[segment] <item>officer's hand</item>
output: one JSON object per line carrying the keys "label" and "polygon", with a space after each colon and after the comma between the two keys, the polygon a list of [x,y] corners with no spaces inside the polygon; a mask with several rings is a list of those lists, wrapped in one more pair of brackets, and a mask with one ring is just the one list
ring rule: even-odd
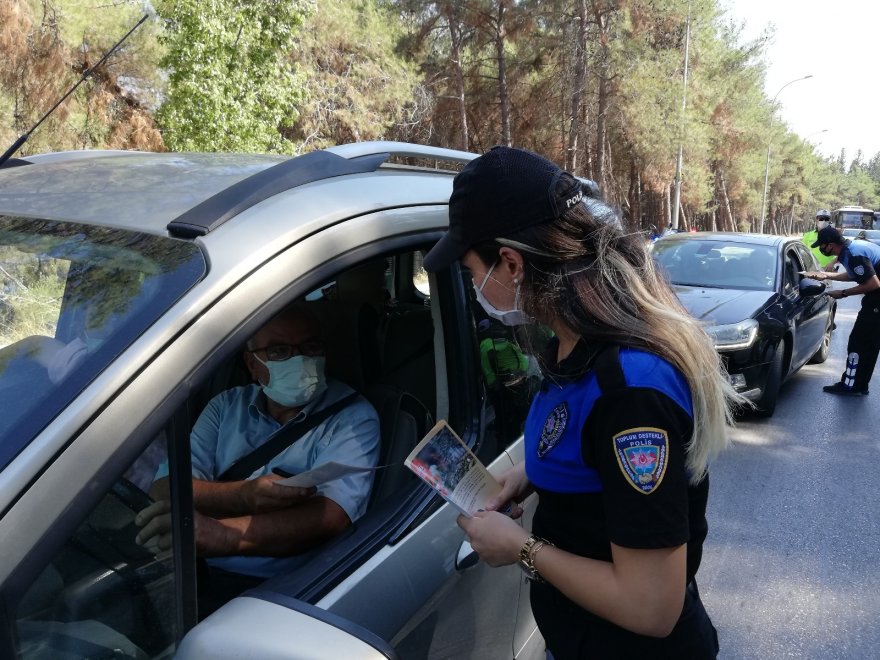
{"label": "officer's hand", "polygon": [[518,505],[534,490],[525,473],[525,463],[521,462],[503,474],[498,480],[502,487],[501,493],[486,503],[486,511],[498,511],[510,506],[509,517],[516,519],[522,515],[523,509]]}
{"label": "officer's hand", "polygon": [[491,566],[503,566],[517,562],[519,558],[519,550],[530,535],[512,519],[498,512],[490,511],[475,513],[473,519],[460,515],[457,520],[458,524],[465,532],[473,549],[477,552],[481,559]]}
{"label": "officer's hand", "polygon": [[245,509],[248,513],[260,513],[280,510],[302,502],[313,496],[316,491],[314,487],[305,488],[279,485],[275,483],[283,477],[272,474],[241,482],[239,494]]}

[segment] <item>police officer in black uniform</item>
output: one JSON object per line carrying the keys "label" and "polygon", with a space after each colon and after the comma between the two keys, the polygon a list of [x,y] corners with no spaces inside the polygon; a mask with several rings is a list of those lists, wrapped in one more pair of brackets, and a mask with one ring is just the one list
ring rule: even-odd
{"label": "police officer in black uniform", "polygon": [[[509,324],[538,320],[555,334],[542,360],[543,384],[533,400],[525,426],[525,461],[501,477],[503,492],[485,511],[459,521],[482,560],[496,566],[519,562],[532,581],[531,605],[553,660],[584,658],[714,658],[718,652],[717,634],[701,602],[695,580],[707,531],[708,460],[726,444],[732,390],[721,377],[717,353],[703,329],[683,310],[637,234],[623,232],[614,212],[571,175],[535,153],[498,146],[467,165],[455,180],[449,206],[451,229],[423,261],[429,271],[441,269],[458,259],[470,270],[478,300],[488,315]],[[531,534],[498,510],[509,501],[520,502],[533,491],[539,496]]]}
{"label": "police officer in black uniform", "polygon": [[877,274],[880,269],[880,247],[868,241],[852,241],[846,238],[834,227],[827,226],[820,230],[812,247],[818,247],[825,256],[835,256],[845,269],[839,273],[825,272],[806,273],[811,277],[821,280],[842,281],[856,281],[856,286],[841,290],[830,291],[828,295],[836,299],[856,295],[863,295],[861,307],[848,340],[846,365],[840,381],[822,388],[827,393],[849,396],[865,396],[870,392],[868,387],[880,350],[880,281]]}

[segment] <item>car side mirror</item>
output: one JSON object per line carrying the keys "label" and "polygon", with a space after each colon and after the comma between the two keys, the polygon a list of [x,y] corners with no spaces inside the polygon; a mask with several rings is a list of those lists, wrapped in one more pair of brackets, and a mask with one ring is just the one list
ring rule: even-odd
{"label": "car side mirror", "polygon": [[826,289],[826,283],[814,279],[805,277],[801,279],[799,286],[799,294],[803,297],[813,297],[822,294]]}

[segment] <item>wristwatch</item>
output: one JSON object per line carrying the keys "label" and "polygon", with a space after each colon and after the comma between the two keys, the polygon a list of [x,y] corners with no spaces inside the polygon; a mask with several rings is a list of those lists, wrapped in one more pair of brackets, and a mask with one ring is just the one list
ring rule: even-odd
{"label": "wristwatch", "polygon": [[519,552],[519,563],[529,580],[540,582],[544,581],[541,577],[537,569],[534,564],[534,559],[538,550],[545,545],[553,545],[547,540],[532,534],[524,543]]}

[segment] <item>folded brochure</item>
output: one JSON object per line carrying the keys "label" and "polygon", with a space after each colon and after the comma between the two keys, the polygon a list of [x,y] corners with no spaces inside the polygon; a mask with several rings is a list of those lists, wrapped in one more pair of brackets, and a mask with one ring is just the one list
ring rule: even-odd
{"label": "folded brochure", "polygon": [[466,516],[471,517],[477,510],[485,508],[486,503],[502,491],[502,487],[445,421],[441,420],[431,429],[405,460],[405,465],[440,494],[446,500]]}

